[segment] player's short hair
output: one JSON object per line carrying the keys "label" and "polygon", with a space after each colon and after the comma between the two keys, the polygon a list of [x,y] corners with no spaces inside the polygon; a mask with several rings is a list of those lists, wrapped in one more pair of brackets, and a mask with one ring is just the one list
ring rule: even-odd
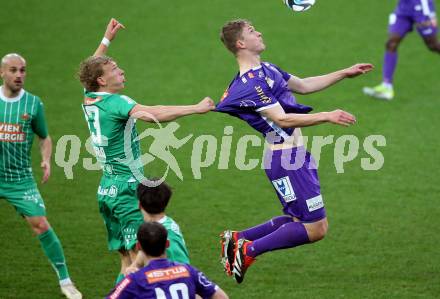
{"label": "player's short hair", "polygon": [[157,257],[161,256],[165,252],[167,243],[167,237],[168,233],[165,227],[161,224],[157,222],[144,222],[139,228],[137,234],[137,239],[142,249],[148,256]]}
{"label": "player's short hair", "polygon": [[103,66],[109,63],[115,61],[111,57],[105,56],[93,56],[88,58],[81,63],[79,68],[78,75],[80,81],[86,90],[86,91],[97,92],[100,86],[97,81],[98,78],[104,74]]}
{"label": "player's short hair", "polygon": [[14,53],[11,53],[7,54],[1,58],[0,67],[2,67],[7,63],[9,59],[14,58],[21,59],[25,64],[26,62],[26,61],[20,54]]}
{"label": "player's short hair", "polygon": [[172,189],[167,183],[163,182],[161,184],[155,187],[150,187],[146,184],[140,183],[137,188],[137,196],[139,200],[141,206],[147,213],[154,214],[158,214],[164,212],[167,206],[172,195]]}
{"label": "player's short hair", "polygon": [[252,25],[251,22],[245,19],[237,19],[228,22],[225,24],[223,26],[220,33],[220,38],[226,48],[234,54],[236,54],[238,50],[236,47],[236,43],[241,37],[242,39],[242,34],[244,26],[248,25]]}

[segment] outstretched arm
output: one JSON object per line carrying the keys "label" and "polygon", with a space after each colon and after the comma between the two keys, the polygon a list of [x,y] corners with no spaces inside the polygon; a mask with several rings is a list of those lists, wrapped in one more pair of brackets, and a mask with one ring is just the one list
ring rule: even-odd
{"label": "outstretched arm", "polygon": [[115,38],[117,33],[121,28],[125,29],[125,28],[120,22],[113,18],[112,18],[107,26],[103,39],[93,55],[94,56],[103,56],[105,55],[107,51],[111,41]]}
{"label": "outstretched arm", "polygon": [[131,118],[132,117],[143,120],[147,122],[156,122],[154,121],[162,122],[171,121],[181,117],[193,114],[201,114],[206,113],[216,108],[212,99],[207,97],[195,105],[179,106],[147,106],[138,104],[133,107],[129,114]]}
{"label": "outstretched arm", "polygon": [[346,126],[348,126],[355,123],[356,121],[355,117],[349,113],[342,110],[336,110],[329,112],[324,112],[309,114],[305,114],[285,113],[284,109],[279,105],[274,106],[274,107],[261,111],[261,114],[274,122],[282,128],[289,128],[304,127],[316,125],[326,122]]}
{"label": "outstretched arm", "polygon": [[352,66],[348,68],[336,71],[325,75],[305,78],[302,79],[294,76],[291,76],[288,82],[289,89],[294,92],[301,94],[307,94],[315,92],[326,88],[338,82],[343,79],[348,78],[352,78],[371,71],[375,67],[371,64],[365,63],[361,63]]}

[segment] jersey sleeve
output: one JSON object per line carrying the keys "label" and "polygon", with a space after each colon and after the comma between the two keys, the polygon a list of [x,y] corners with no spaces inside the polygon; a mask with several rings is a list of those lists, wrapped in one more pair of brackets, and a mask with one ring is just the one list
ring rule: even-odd
{"label": "jersey sleeve", "polygon": [[134,100],[127,96],[123,95],[116,95],[118,96],[114,96],[111,100],[111,104],[110,108],[114,115],[117,119],[125,120],[129,118],[129,114],[130,112],[137,103]]}
{"label": "jersey sleeve", "polygon": [[134,278],[130,275],[126,277],[118,284],[115,287],[106,298],[107,299],[127,299],[136,298],[137,295],[135,281],[134,283]]}
{"label": "jersey sleeve", "polygon": [[184,242],[181,236],[177,235],[176,233],[172,231],[168,231],[168,236],[169,244],[170,244],[166,251],[167,256],[170,260],[181,263],[189,264],[190,262],[188,254],[186,250],[186,248],[183,248],[184,244]]}
{"label": "jersey sleeve", "polygon": [[281,74],[283,78],[286,82],[290,79],[291,75],[291,74],[281,69],[281,68],[274,64],[270,64],[270,66],[272,66],[274,68]]}
{"label": "jersey sleeve", "polygon": [[193,278],[196,286],[196,293],[205,299],[206,298],[211,298],[218,289],[219,287],[208,279],[203,273],[199,271],[195,268],[188,265],[188,267],[190,267],[192,275]]}
{"label": "jersey sleeve", "polygon": [[48,130],[47,123],[45,117],[44,108],[43,104],[39,99],[38,102],[36,106],[36,112],[32,119],[31,126],[32,124],[32,129],[36,135],[37,134],[40,138],[46,138],[48,135]]}
{"label": "jersey sleeve", "polygon": [[259,112],[272,107],[279,105],[278,101],[271,91],[271,89],[265,79],[261,78],[255,78],[251,81],[247,82],[245,88],[237,89],[230,88],[225,94],[225,96],[221,102],[217,105],[216,110],[220,112],[235,113],[239,113],[245,111],[254,111]]}

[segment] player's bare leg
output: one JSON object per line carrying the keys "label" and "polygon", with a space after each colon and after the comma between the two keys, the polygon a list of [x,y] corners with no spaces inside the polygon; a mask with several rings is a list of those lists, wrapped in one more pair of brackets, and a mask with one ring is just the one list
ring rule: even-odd
{"label": "player's bare leg", "polygon": [[433,36],[424,37],[423,39],[425,44],[428,48],[430,51],[435,52],[440,54],[440,43],[438,40],[436,35],[431,35]]}
{"label": "player's bare leg", "polygon": [[44,252],[55,270],[56,270],[59,280],[61,291],[68,299],[81,299],[82,295],[76,288],[70,278],[66,264],[63,250],[60,242],[57,236],[51,227],[45,216],[37,216],[35,217],[25,217],[26,220],[39,239]]}
{"label": "player's bare leg", "polygon": [[367,95],[371,96],[378,99],[391,100],[394,96],[394,92],[392,83],[398,59],[397,52],[399,46],[404,37],[394,33],[391,33],[387,41],[385,46],[386,52],[384,56],[383,71],[383,82],[375,87],[364,87],[363,92]]}

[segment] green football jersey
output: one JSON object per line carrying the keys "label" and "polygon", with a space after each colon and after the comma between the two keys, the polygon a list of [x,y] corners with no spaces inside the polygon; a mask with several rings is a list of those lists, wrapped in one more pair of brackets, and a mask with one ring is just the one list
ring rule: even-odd
{"label": "green football jersey", "polygon": [[44,108],[40,99],[36,96],[22,89],[16,98],[6,98],[3,93],[1,86],[0,89],[0,181],[7,181],[5,182],[24,180],[33,178],[31,163],[31,152],[34,134],[45,139],[48,135],[47,125],[44,114]]}
{"label": "green football jersey", "polygon": [[143,176],[143,169],[139,159],[141,155],[137,132],[135,127],[135,123],[129,123],[129,112],[137,103],[127,96],[102,92],[85,92],[85,101],[83,105],[83,109],[92,139],[92,143],[97,159],[100,163],[105,174],[114,175],[133,175],[132,169],[137,169]]}
{"label": "green football jersey", "polygon": [[182,234],[179,226],[171,217],[166,216],[159,221],[165,227],[168,232],[168,238],[170,245],[166,250],[167,258],[173,261],[190,264],[188,251]]}

